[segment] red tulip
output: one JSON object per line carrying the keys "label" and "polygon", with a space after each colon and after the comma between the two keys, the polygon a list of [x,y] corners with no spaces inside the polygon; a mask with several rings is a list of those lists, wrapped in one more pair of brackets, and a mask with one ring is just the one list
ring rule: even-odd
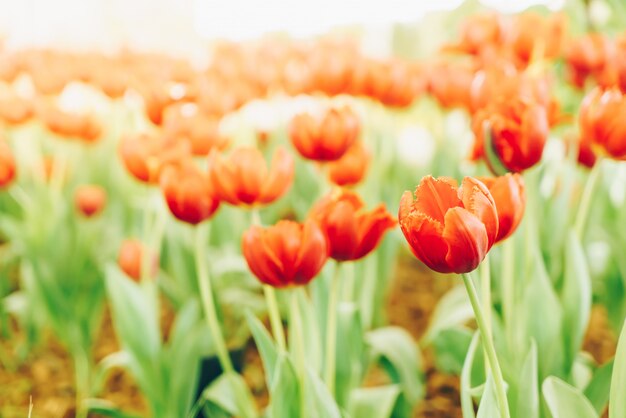
{"label": "red tulip", "polygon": [[349,148],[357,139],[360,129],[360,124],[357,115],[348,107],[342,108],[331,108],[319,120],[310,114],[298,114],[292,120],[289,127],[289,133],[292,144],[304,158],[321,162],[334,161],[342,157]]}
{"label": "red tulip", "polygon": [[[475,136],[475,143],[472,155],[474,159],[483,158],[494,173],[500,174],[504,171],[520,172],[527,169],[540,162],[549,131],[548,115],[545,107],[532,101],[513,97],[514,98],[503,99],[477,112],[473,119],[472,126]],[[489,134],[490,144],[485,143],[486,134]],[[485,132],[488,127],[489,131]]]}
{"label": "red tulip", "polygon": [[399,217],[400,227],[415,256],[430,268],[441,273],[465,273],[474,270],[484,258],[494,243],[498,234],[498,216],[494,200],[486,186],[477,179],[466,177],[459,189],[455,180],[448,178],[440,178],[436,179],[431,176],[425,176],[415,190],[415,201],[411,192],[405,191],[400,202]]}
{"label": "red tulip", "polygon": [[488,188],[495,202],[498,215],[499,227],[496,239],[496,243],[501,241],[512,235],[520,224],[524,213],[526,201],[525,188],[523,177],[518,174],[507,173],[506,175],[494,178],[479,178]]}
{"label": "red tulip", "polygon": [[149,259],[146,266],[148,270],[147,274],[149,278],[155,278],[158,272],[158,257],[153,253],[148,251],[146,247],[139,241],[134,239],[127,239],[122,242],[118,257],[118,265],[129,277],[135,281],[140,281],[142,276],[143,260],[144,255],[148,254]]}
{"label": "red tulip", "polygon": [[5,188],[12,183],[15,178],[16,174],[16,162],[11,149],[5,142],[0,142],[0,188]]}
{"label": "red tulip", "polygon": [[208,175],[203,172],[195,165],[193,161],[187,160],[179,164],[174,164],[165,168],[160,178],[160,183],[165,199],[172,214],[179,220],[195,225],[209,218],[215,213],[219,206],[219,200],[215,197],[208,180]]}
{"label": "red tulip", "polygon": [[617,160],[626,160],[626,96],[617,88],[605,90],[596,88],[585,97],[581,106],[579,117],[580,128],[583,141],[587,141],[597,149]]}
{"label": "red tulip", "polygon": [[346,190],[338,190],[331,193],[322,199],[312,210],[311,217],[318,221],[328,238],[330,249],[330,257],[340,261],[357,260],[367,255],[376,248],[384,233],[396,225],[396,220],[388,213],[383,204],[381,204],[371,211],[366,211],[364,203],[357,193]]}
{"label": "red tulip", "polygon": [[264,205],[272,202],[284,195],[293,182],[294,170],[294,159],[284,148],[278,148],[274,154],[269,168],[261,152],[255,148],[242,147],[235,150],[227,158],[214,151],[209,157],[209,179],[214,190],[219,199],[232,205]]}
{"label": "red tulip", "polygon": [[96,215],[102,211],[106,203],[107,195],[105,190],[101,187],[97,185],[84,185],[77,188],[75,192],[75,204],[77,211],[88,218]]}
{"label": "red tulip", "polygon": [[370,160],[370,155],[365,148],[362,142],[358,141],[338,160],[328,163],[328,172],[331,182],[339,186],[352,186],[357,184],[362,181],[365,176]]}
{"label": "red tulip", "polygon": [[274,287],[284,287],[296,285],[306,285],[319,273],[327,259],[329,250],[327,240],[322,230],[313,220],[308,220],[302,224],[292,221],[279,221],[276,225],[266,228],[258,226],[253,226],[244,234],[242,244],[244,256],[251,271],[261,282]]}

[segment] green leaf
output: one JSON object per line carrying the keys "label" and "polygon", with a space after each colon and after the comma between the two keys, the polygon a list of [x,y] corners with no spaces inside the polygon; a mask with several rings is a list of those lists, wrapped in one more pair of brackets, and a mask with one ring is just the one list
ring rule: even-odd
{"label": "green leaf", "polygon": [[335,396],[338,404],[342,407],[346,407],[349,401],[351,391],[360,385],[364,371],[365,355],[365,350],[364,333],[359,311],[357,306],[353,303],[342,302],[339,306],[337,317],[336,363],[335,390]]}
{"label": "green leaf", "polygon": [[519,375],[517,394],[515,398],[515,402],[511,402],[511,407],[512,411],[516,411],[515,417],[520,418],[539,418],[539,399],[538,376],[537,353],[537,345],[532,341]]}
{"label": "green leaf", "polygon": [[611,380],[614,364],[614,360],[611,360],[597,369],[594,373],[592,379],[587,386],[584,391],[585,396],[589,399],[600,416],[608,404],[611,384]]}
{"label": "green leaf", "polygon": [[271,399],[269,409],[271,418],[289,418],[302,416],[302,390],[293,365],[287,354],[281,354],[278,359],[275,373],[270,388],[270,395]]}
{"label": "green leaf", "polygon": [[351,394],[348,408],[349,414],[352,418],[365,417],[388,418],[392,416],[394,406],[401,391],[398,385],[388,385],[386,386],[355,389]]}
{"label": "green leaf", "polygon": [[202,398],[209,402],[218,406],[225,411],[234,416],[249,417],[253,417],[257,416],[254,399],[244,379],[237,373],[231,372],[229,373],[224,373],[207,388],[203,391]]}
{"label": "green leaf", "polygon": [[611,387],[609,405],[609,418],[617,418],[626,417],[626,398],[624,395],[626,392],[626,323],[625,321],[618,343],[613,370],[613,376],[611,382]]}
{"label": "green leaf", "polygon": [[578,237],[574,231],[570,231],[566,244],[565,255],[565,268],[561,302],[563,307],[563,319],[565,358],[565,365],[573,364],[576,356],[579,351],[588,325],[592,300],[591,280],[585,256]]}
{"label": "green leaf", "polygon": [[423,377],[421,354],[416,343],[410,334],[402,328],[393,326],[389,326],[368,332],[366,335],[366,340],[374,356],[379,356],[386,359],[395,375],[404,395],[409,403],[413,405],[423,397],[425,393],[424,376]]}
{"label": "green leaf", "polygon": [[463,286],[456,286],[446,293],[441,299],[437,305],[433,313],[427,330],[422,338],[423,343],[428,344],[432,342],[441,331],[463,325],[473,318],[473,311],[467,294]]}
{"label": "green leaf", "polygon": [[307,389],[304,393],[307,410],[314,411],[317,416],[328,418],[341,418],[339,407],[330,393],[327,387],[317,374],[307,367],[306,374],[306,383]]}
{"label": "green leaf", "polygon": [[485,389],[481,398],[480,404],[478,409],[477,418],[492,418],[500,416],[500,412],[497,401],[494,383],[491,374],[488,374],[487,379],[485,385]]}
{"label": "green leaf", "polygon": [[463,414],[463,418],[475,418],[474,406],[471,393],[472,389],[471,379],[474,360],[479,343],[479,333],[477,330],[473,336],[470,344],[460,378],[461,406]]}
{"label": "green leaf", "polygon": [[136,415],[126,413],[121,410],[110,402],[105,400],[99,399],[86,399],[84,403],[86,407],[89,412],[104,416],[115,418],[140,418]]}
{"label": "green leaf", "polygon": [[264,367],[267,386],[269,388],[272,384],[276,370],[278,358],[278,351],[271,336],[269,334],[264,325],[253,315],[248,311],[246,314],[246,318],[248,323],[256,345],[261,357]]}
{"label": "green leaf", "polygon": [[464,327],[458,327],[441,330],[432,341],[435,354],[435,364],[437,369],[445,373],[449,373],[457,375],[461,373],[468,349],[472,339],[472,331]]}
{"label": "green leaf", "polygon": [[598,415],[590,402],[581,391],[556,377],[550,376],[544,380],[542,387],[542,391],[549,410],[554,418],[598,418]]}
{"label": "green leaf", "polygon": [[[303,292],[296,289],[296,295],[298,303],[299,313],[301,320],[301,334],[303,338],[305,356],[307,360],[307,365],[317,372],[321,372],[322,356],[321,338],[316,318],[316,312],[308,296]],[[289,332],[289,349],[294,358],[296,355],[293,349],[299,345],[294,340],[297,334],[294,332]],[[290,323],[290,330],[292,329]]]}

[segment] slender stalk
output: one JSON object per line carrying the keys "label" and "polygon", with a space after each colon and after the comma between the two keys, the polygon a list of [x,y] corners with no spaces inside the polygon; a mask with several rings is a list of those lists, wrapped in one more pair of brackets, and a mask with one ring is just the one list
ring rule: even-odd
{"label": "slender stalk", "polygon": [[489,255],[487,254],[484,259],[480,266],[480,273],[481,295],[483,310],[488,331],[491,336],[492,330],[492,306],[491,299],[492,301],[491,292],[491,276]]}
{"label": "slender stalk", "polygon": [[299,381],[301,399],[300,400],[300,416],[302,417],[306,416],[306,407],[303,396],[305,389],[305,364],[304,341],[302,330],[302,320],[298,304],[297,288],[291,292],[290,299],[290,318],[289,329],[294,335],[296,366],[296,370]]}
{"label": "slender stalk", "polygon": [[475,316],[478,327],[489,365],[493,375],[496,391],[496,396],[499,407],[501,418],[510,418],[510,414],[503,376],[497,357],[494,344],[486,322],[485,317],[482,311],[476,289],[472,280],[470,273],[465,273],[462,276]]}
{"label": "slender stalk", "polygon": [[574,227],[575,232],[579,238],[582,238],[589,213],[593,196],[599,180],[601,171],[602,160],[598,160],[592,169],[587,179],[580,202],[579,209],[576,216]]}
{"label": "slender stalk", "polygon": [[87,354],[79,347],[73,354],[74,359],[76,394],[76,418],[87,418],[88,414],[87,408],[83,405],[83,401],[90,396],[89,382],[90,366]]}
{"label": "slender stalk", "polygon": [[341,262],[335,262],[335,271],[330,283],[330,290],[328,304],[326,335],[325,358],[325,363],[324,378],[327,384],[330,393],[334,396],[335,386],[336,352],[337,316],[338,294],[338,284],[341,268]]}
{"label": "slender stalk", "polygon": [[203,251],[209,231],[209,224],[200,224],[195,229],[195,260],[196,264],[198,285],[200,292],[205,316],[222,370],[226,373],[234,372],[234,368],[228,352],[226,344],[218,320],[211,280],[208,271]]}
{"label": "slender stalk", "polygon": [[280,350],[285,352],[286,348],[286,340],[281,317],[277,302],[276,294],[274,288],[268,285],[264,285],[263,288],[266,301],[268,308],[268,312],[273,335]]}
{"label": "slender stalk", "polygon": [[507,345],[511,351],[514,347],[513,334],[514,328],[515,294],[514,271],[514,247],[515,243],[511,237],[502,243],[502,308],[507,340]]}

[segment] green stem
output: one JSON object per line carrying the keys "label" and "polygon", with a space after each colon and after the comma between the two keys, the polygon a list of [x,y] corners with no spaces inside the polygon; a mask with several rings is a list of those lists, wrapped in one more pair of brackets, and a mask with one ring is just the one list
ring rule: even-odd
{"label": "green stem", "polygon": [[264,285],[263,288],[268,310],[272,332],[280,351],[286,351],[286,341],[281,317],[277,302],[276,295],[274,288],[268,285]]}
{"label": "green stem", "polygon": [[574,227],[575,232],[579,238],[582,238],[589,213],[593,196],[599,180],[601,171],[602,160],[598,160],[592,169],[587,179],[580,202],[579,209],[576,216]]}
{"label": "green stem", "polygon": [[330,393],[334,396],[335,386],[336,352],[337,316],[338,294],[338,284],[341,268],[341,262],[335,262],[335,271],[330,283],[330,290],[328,304],[325,353],[325,367],[324,378],[327,384]]}
{"label": "green stem", "polygon": [[306,406],[303,398],[305,389],[305,364],[304,341],[302,331],[302,320],[298,305],[298,297],[297,293],[298,289],[294,289],[291,293],[290,298],[290,316],[289,331],[294,333],[295,339],[294,337],[297,377],[298,375],[300,390],[299,392],[301,397],[300,402],[300,416],[305,417],[306,415],[305,410]]}
{"label": "green stem", "polygon": [[501,418],[510,418],[510,414],[503,376],[497,357],[494,344],[483,313],[480,304],[476,289],[472,280],[470,273],[465,273],[462,276],[474,313],[485,351],[487,355],[487,359],[494,378],[496,392],[496,396],[499,408]]}
{"label": "green stem", "polygon": [[[482,307],[484,315],[488,334],[492,336],[492,323],[491,284],[489,256],[488,253],[480,266],[480,275],[481,297]],[[487,354],[486,350],[483,350],[485,359],[485,371],[488,372],[489,368],[487,358]]]}
{"label": "green stem", "polygon": [[76,418],[87,418],[88,414],[88,409],[83,405],[83,401],[90,396],[89,382],[90,366],[88,357],[80,347],[73,354],[74,359],[76,394]]}
{"label": "green stem", "polygon": [[234,367],[230,358],[218,319],[214,298],[214,294],[203,251],[209,231],[209,224],[201,225],[196,226],[195,256],[198,284],[204,311],[207,323],[215,348],[216,353],[223,371],[226,373],[230,373],[234,371]]}
{"label": "green stem", "polygon": [[514,347],[513,335],[514,329],[515,293],[514,270],[514,247],[515,243],[512,238],[510,238],[502,243],[502,306],[503,316],[507,338],[507,345],[511,351]]}

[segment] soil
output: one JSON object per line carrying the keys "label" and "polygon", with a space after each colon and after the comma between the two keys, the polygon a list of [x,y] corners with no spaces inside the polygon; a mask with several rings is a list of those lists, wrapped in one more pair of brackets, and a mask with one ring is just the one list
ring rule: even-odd
{"label": "soil", "polygon": [[[71,361],[64,349],[52,338],[46,338],[44,343],[29,354],[28,359],[12,370],[0,363],[0,418],[23,418],[28,416],[31,397],[33,406],[32,418],[62,418],[74,416],[75,396]],[[427,327],[429,318],[440,297],[457,281],[451,277],[433,275],[414,260],[405,259],[401,261],[395,278],[391,284],[387,305],[387,316],[390,323],[404,327],[418,340]],[[427,381],[427,392],[425,400],[420,404],[413,418],[451,418],[462,417],[459,399],[459,382],[456,376],[444,374],[436,370],[433,365],[433,354],[426,349],[424,356]],[[141,416],[148,416],[148,410],[139,390],[128,373],[121,370],[113,370],[106,379],[103,392],[98,396],[109,401],[123,410]],[[584,346],[599,363],[611,358],[615,354],[616,339],[609,327],[606,314],[602,307],[594,307]],[[246,353],[243,374],[259,406],[267,405],[268,400],[261,362],[253,343],[249,343]],[[95,357],[98,361],[109,354],[119,350],[110,319],[107,313],[96,346]],[[19,341],[19,330],[15,330],[15,338],[0,341],[0,358],[12,359],[10,355]],[[166,335],[173,315],[164,303],[163,320]],[[370,384],[384,379],[381,373],[374,371],[367,379]]]}

